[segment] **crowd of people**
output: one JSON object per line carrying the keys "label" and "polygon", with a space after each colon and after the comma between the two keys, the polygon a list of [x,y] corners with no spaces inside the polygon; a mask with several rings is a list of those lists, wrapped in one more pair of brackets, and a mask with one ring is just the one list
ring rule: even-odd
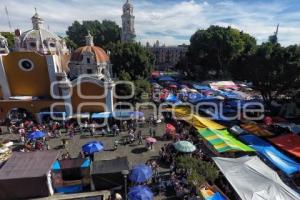
{"label": "crowd of people", "polygon": [[[110,135],[115,136],[119,136],[121,131],[127,133],[127,135],[122,134],[122,137],[114,137],[114,150],[117,150],[119,145],[126,145],[134,143],[138,145],[145,145],[145,148],[150,149],[154,148],[152,143],[145,141],[146,137],[158,138],[157,135],[155,125],[157,120],[151,115],[147,121],[149,126],[148,133],[142,133],[138,123],[134,120],[122,121],[119,123],[113,123],[109,126],[98,128],[95,121],[84,121],[82,126],[75,122],[60,122],[50,121],[46,123],[38,124],[31,120],[26,120],[19,123],[10,124],[9,129],[12,133],[18,134],[20,137],[20,141],[24,147],[19,151],[28,152],[26,151],[45,150],[50,149],[49,143],[49,139],[54,138],[62,138],[62,146],[65,147],[68,140],[74,138],[75,134],[79,133],[84,134],[90,134],[91,137],[97,135],[105,136]],[[178,169],[176,165],[176,158],[180,153],[177,152],[172,144],[180,140],[188,141],[199,147],[201,142],[193,128],[187,123],[180,121],[172,121],[172,123],[176,128],[176,137],[170,138],[173,140],[168,144],[166,144],[159,150],[160,162],[169,165],[170,169],[169,177],[165,181],[159,171],[158,161],[152,160],[146,163],[148,165],[153,169],[153,177],[151,183],[158,193],[165,192],[170,189],[175,193],[178,198],[193,200],[198,198],[195,188],[187,183],[187,172],[182,169]],[[38,139],[31,140],[27,136],[29,132],[40,131],[45,132],[45,136]],[[200,147],[190,155],[200,159],[207,159],[201,148]],[[62,159],[70,159],[71,155],[67,152],[62,155]],[[78,157],[85,157],[87,156],[82,154]]]}

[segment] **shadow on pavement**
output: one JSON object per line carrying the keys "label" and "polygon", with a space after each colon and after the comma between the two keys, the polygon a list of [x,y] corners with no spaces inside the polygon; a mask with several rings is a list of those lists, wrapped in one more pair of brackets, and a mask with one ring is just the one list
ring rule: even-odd
{"label": "shadow on pavement", "polygon": [[140,148],[136,148],[131,151],[132,153],[136,154],[140,154],[148,151],[147,150],[145,147],[138,147]]}

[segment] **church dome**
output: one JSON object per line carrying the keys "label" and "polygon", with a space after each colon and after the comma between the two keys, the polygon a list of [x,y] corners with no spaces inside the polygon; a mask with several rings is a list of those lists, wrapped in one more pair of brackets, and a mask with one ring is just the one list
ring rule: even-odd
{"label": "church dome", "polygon": [[81,62],[83,59],[83,54],[86,53],[92,53],[94,56],[96,63],[107,63],[109,61],[109,57],[103,49],[99,47],[95,46],[84,46],[77,49],[72,53],[70,61],[73,62]]}
{"label": "church dome", "polygon": [[62,54],[68,53],[68,49],[66,47],[64,40],[48,30],[44,28],[44,21],[39,15],[36,10],[35,15],[33,15],[31,19],[33,27],[31,30],[26,31],[21,34],[19,30],[16,30],[16,34],[17,40],[15,40],[15,46],[17,47],[16,50],[24,50],[37,51],[43,54],[50,54],[59,52],[64,53]]}
{"label": "church dome", "polygon": [[[58,42],[62,39],[55,34],[45,29],[41,29],[37,30],[36,29],[32,29],[22,33],[20,38],[21,38],[22,41],[31,40],[43,40],[41,41],[51,40],[55,42]],[[50,44],[51,46],[54,44]]]}

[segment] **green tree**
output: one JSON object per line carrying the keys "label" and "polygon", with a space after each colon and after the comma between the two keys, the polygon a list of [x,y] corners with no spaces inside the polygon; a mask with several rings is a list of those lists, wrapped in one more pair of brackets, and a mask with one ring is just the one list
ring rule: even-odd
{"label": "green tree", "polygon": [[120,72],[125,71],[130,75],[131,79],[132,80],[145,79],[149,77],[153,69],[154,63],[154,56],[144,47],[137,43],[123,43],[119,42],[115,44],[110,43],[108,47],[107,47],[110,52],[110,57],[111,61],[113,64],[113,74],[120,75]]}
{"label": "green tree", "polygon": [[[128,84],[118,84],[116,88],[116,93],[120,96],[127,96],[131,94],[131,91],[135,88],[131,88]],[[119,74],[119,80],[126,81],[132,81],[130,75],[126,71],[122,70]]]}
{"label": "green tree", "polygon": [[[134,97],[133,101],[141,100],[143,94],[150,94],[150,83],[146,80],[150,75],[153,69],[154,63],[154,56],[144,47],[137,43],[124,43],[119,42],[115,43],[108,43],[107,48],[110,52],[110,59],[113,64],[113,74],[117,76],[120,80],[131,81],[135,84]],[[123,94],[128,94],[131,90],[129,86],[121,85],[117,90],[118,93]]]}
{"label": "green tree", "polygon": [[192,76],[196,79],[202,78],[206,78],[210,77],[209,74],[211,72],[210,76],[217,78],[227,78],[230,74],[230,67],[232,63],[236,59],[242,54],[252,50],[252,48],[256,45],[256,41],[253,37],[238,30],[230,27],[211,26],[205,30],[199,30],[194,34],[192,36],[190,40],[190,46],[189,51],[187,54],[187,60],[183,62],[191,69],[188,71],[192,72]]}
{"label": "green tree", "polygon": [[74,42],[77,46],[85,46],[85,37],[88,33],[89,30],[92,36],[94,36],[94,44],[98,46],[104,47],[106,45],[110,42],[114,42],[120,41],[121,29],[115,22],[107,20],[104,20],[101,22],[97,20],[93,20],[95,21],[84,21],[81,23],[77,21],[74,21],[72,25],[68,27],[68,29],[66,33],[69,39]]}
{"label": "green tree", "polygon": [[188,181],[190,185],[198,185],[198,186],[202,184],[206,181],[213,183],[217,179],[219,175],[219,171],[217,167],[216,167],[214,163],[210,162],[203,161],[189,156],[180,156],[176,158],[177,167],[180,168],[187,170],[188,174]]}
{"label": "green tree", "polygon": [[67,37],[65,37],[64,39],[66,42],[66,46],[67,44],[68,49],[73,50],[77,49],[78,47],[78,45],[69,38]]}
{"label": "green tree", "polygon": [[237,60],[237,66],[242,66],[240,70],[235,72],[235,78],[241,80],[239,79],[247,80],[253,82],[254,86],[260,91],[265,101],[269,102],[280,94],[284,94],[290,90],[299,88],[299,84],[300,74],[300,47],[296,45],[286,47],[282,47],[279,43],[274,43],[268,42],[262,44],[257,47],[254,53],[247,55],[242,57]]}
{"label": "green tree", "polygon": [[14,42],[14,34],[10,32],[0,32],[2,36],[4,36],[7,40],[8,44],[8,48],[10,49],[13,48]]}
{"label": "green tree", "polygon": [[[151,92],[151,86],[149,82],[150,81],[148,81],[144,79],[139,79],[134,82],[135,86],[135,99],[140,100],[138,101],[143,100],[148,100]],[[148,99],[143,99],[143,98],[147,98]]]}

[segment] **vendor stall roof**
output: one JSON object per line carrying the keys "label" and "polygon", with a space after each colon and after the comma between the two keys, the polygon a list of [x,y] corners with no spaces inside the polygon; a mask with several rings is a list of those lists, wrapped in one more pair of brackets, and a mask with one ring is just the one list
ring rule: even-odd
{"label": "vendor stall roof", "polygon": [[241,151],[248,152],[255,151],[255,150],[236,139],[226,130],[221,130],[205,129],[201,129],[203,130],[199,130],[200,135],[206,139],[218,152],[237,151]]}
{"label": "vendor stall roof", "polygon": [[45,176],[51,169],[53,163],[54,163],[58,156],[58,152],[56,151],[38,151],[36,152],[30,152],[26,153],[20,152],[14,152],[12,156],[4,165],[1,169],[0,172],[0,180],[15,179],[27,178],[34,177],[38,177]]}
{"label": "vendor stall roof", "polygon": [[254,134],[258,136],[267,137],[275,135],[271,132],[265,129],[258,125],[253,123],[254,124],[249,123],[247,124],[241,124],[241,128],[242,128],[248,132]]}
{"label": "vendor stall roof", "polygon": [[111,160],[105,160],[97,161],[93,162],[92,167],[91,174],[104,174],[115,173],[119,173],[123,170],[129,170],[129,163],[127,157],[121,157]]}
{"label": "vendor stall roof", "polygon": [[300,195],[281,180],[277,173],[260,160],[257,156],[245,156],[240,158],[224,158],[218,157],[212,158],[215,162],[242,200],[295,200],[300,200]]}
{"label": "vendor stall roof", "polygon": [[298,135],[292,134],[289,134],[280,136],[270,139],[269,140],[274,144],[283,150],[290,153],[299,158],[300,158],[300,136]]}
{"label": "vendor stall roof", "polygon": [[207,118],[199,116],[200,115],[191,114],[191,112],[189,108],[183,107],[177,107],[174,109],[168,109],[168,111],[173,112],[175,115],[177,119],[186,121],[188,123],[192,124],[195,129],[209,128],[214,129],[222,129],[227,128]]}
{"label": "vendor stall roof", "polygon": [[92,115],[92,119],[99,119],[116,118],[132,118],[143,117],[145,113],[137,111],[122,110],[118,110],[114,112],[110,112],[94,113]]}
{"label": "vendor stall roof", "polygon": [[239,138],[247,143],[253,148],[261,155],[265,158],[266,158],[272,163],[288,175],[300,171],[300,164],[295,161],[279,151],[270,144],[262,139],[254,135],[240,135]]}

